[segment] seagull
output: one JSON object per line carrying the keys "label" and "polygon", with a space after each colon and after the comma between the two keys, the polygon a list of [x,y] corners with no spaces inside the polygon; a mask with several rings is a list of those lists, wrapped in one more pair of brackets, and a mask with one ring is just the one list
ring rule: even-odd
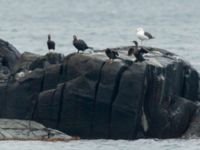
{"label": "seagull", "polygon": [[87,49],[93,49],[93,48],[88,46],[85,42],[84,40],[78,39],[76,35],[74,35],[73,38],[73,44],[74,46],[78,51],[79,54],[79,51],[85,51]]}
{"label": "seagull", "polygon": [[133,42],[135,45],[135,47],[130,48],[128,52],[128,56],[130,56],[134,55],[136,59],[135,62],[141,62],[145,60],[143,56],[144,53],[148,53],[148,51],[143,48],[139,49],[138,48],[138,42],[137,41],[133,41]]}
{"label": "seagull", "polygon": [[142,42],[145,40],[154,39],[154,38],[149,32],[145,32],[143,28],[139,27],[141,28],[137,28],[136,32],[136,36],[139,37],[137,38],[141,40],[141,44],[142,46]]}
{"label": "seagull", "polygon": [[105,50],[106,57],[107,56],[109,59],[111,64],[112,63],[114,59],[122,59],[117,56],[119,56],[118,52],[115,51],[108,48]]}
{"label": "seagull", "polygon": [[48,37],[47,46],[50,52],[50,50],[55,50],[55,42],[51,40],[51,35],[49,33]]}

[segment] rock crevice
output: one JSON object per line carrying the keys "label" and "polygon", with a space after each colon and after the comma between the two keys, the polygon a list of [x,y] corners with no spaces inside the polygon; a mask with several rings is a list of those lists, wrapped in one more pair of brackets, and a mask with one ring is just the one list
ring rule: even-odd
{"label": "rock crevice", "polygon": [[[198,118],[198,111],[199,106],[197,105],[199,93],[199,77],[198,73],[191,65],[174,54],[161,49],[145,47],[149,52],[144,56],[145,62],[135,62],[135,57],[127,57],[127,50],[131,47],[126,47],[116,48],[121,58],[120,60],[116,60],[112,63],[107,62],[108,58],[105,56],[104,51],[96,51],[92,54],[76,53],[71,54],[65,57],[61,54],[55,53],[49,53],[44,56],[40,56],[28,53],[20,55],[14,48],[7,46],[6,41],[0,48],[0,58],[5,58],[8,63],[0,62],[4,67],[0,67],[0,71],[6,67],[9,73],[1,75],[0,91],[1,117],[15,119],[28,119],[38,121],[48,127],[58,129],[72,135],[84,138],[100,138],[123,139],[136,139],[142,137],[165,138],[173,138],[182,136],[185,132],[188,135],[198,129],[197,125],[191,122],[194,118]],[[5,49],[9,53],[1,53]],[[9,64],[13,65],[11,68]]]}

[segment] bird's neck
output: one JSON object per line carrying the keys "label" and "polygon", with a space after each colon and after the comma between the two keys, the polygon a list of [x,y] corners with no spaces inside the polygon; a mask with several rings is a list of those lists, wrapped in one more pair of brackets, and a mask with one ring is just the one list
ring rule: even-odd
{"label": "bird's neck", "polygon": [[138,52],[138,45],[136,44],[134,48],[135,53],[137,50]]}
{"label": "bird's neck", "polygon": [[78,40],[77,37],[74,37],[74,41],[77,41]]}
{"label": "bird's neck", "polygon": [[135,48],[138,49],[138,44],[135,44]]}

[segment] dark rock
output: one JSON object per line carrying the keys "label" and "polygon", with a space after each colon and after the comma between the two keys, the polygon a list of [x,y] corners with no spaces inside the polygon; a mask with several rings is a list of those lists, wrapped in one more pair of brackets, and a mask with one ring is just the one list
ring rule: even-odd
{"label": "dark rock", "polygon": [[154,105],[154,107],[152,106],[154,110],[154,113],[152,109],[152,113],[150,118],[148,115],[147,113],[147,115],[149,126],[148,133],[150,137],[165,138],[175,138],[179,137],[185,132],[187,128],[190,123],[190,119],[191,119],[193,114],[196,109],[197,108],[195,104],[189,100],[179,97],[174,97],[170,99],[170,103],[166,108],[160,104]]}
{"label": "dark rock", "polygon": [[[144,110],[147,117],[148,127],[147,135],[153,137],[163,138],[178,137],[185,131],[189,123],[190,118],[195,108],[195,104],[183,98],[174,97],[175,95],[184,97],[184,93],[182,93],[184,86],[186,80],[184,80],[185,75],[184,72],[184,66],[184,62],[179,60],[178,63],[175,59],[171,61],[165,62],[165,66],[167,62],[168,64],[166,68],[158,68],[154,66],[149,66],[147,79],[148,81],[148,86],[146,96],[144,104]],[[176,113],[176,109],[180,111],[176,116],[173,116],[172,108]],[[189,109],[186,112],[185,109]],[[176,122],[180,121],[181,123]],[[192,94],[196,94],[195,92]]]}
{"label": "dark rock", "polygon": [[187,99],[180,97],[173,97],[171,102],[169,111],[170,119],[170,127],[169,138],[174,137],[180,137],[187,129],[190,123],[191,119],[192,118],[195,111],[196,111],[197,107],[194,103]]}
{"label": "dark rock", "polygon": [[120,78],[123,72],[127,69],[127,65],[123,63],[119,62],[113,62],[112,64],[106,63],[103,66],[101,70],[100,79],[99,81],[95,98],[95,105],[93,118],[92,127],[92,137],[95,138],[109,138],[110,129],[111,113],[112,104],[116,97],[116,96],[113,91],[116,91],[118,88]]}
{"label": "dark rock", "polygon": [[57,84],[59,84],[59,83],[61,79],[60,79],[62,75],[61,74],[62,65],[58,64],[56,65],[52,65],[46,68],[45,71],[44,84],[44,88],[43,90],[53,89],[56,88]]}
{"label": "dark rock", "polygon": [[62,97],[64,86],[64,84],[59,84],[56,89],[48,90],[40,93],[39,97],[38,102],[34,116],[34,120],[35,120],[42,123],[43,124],[49,126],[47,127],[56,128],[58,127],[58,123],[60,118],[61,109],[62,105]]}
{"label": "dark rock", "polygon": [[12,69],[19,59],[20,58],[20,54],[18,50],[16,48],[6,41],[3,41],[1,38],[0,41],[0,52],[1,64],[4,66],[9,67],[7,68]]}
{"label": "dark rock", "polygon": [[114,49],[119,53],[120,59],[110,63],[105,55],[104,51],[96,51],[92,54],[71,54],[64,58],[63,55],[55,53],[48,53],[47,55],[39,57],[29,53],[25,53],[18,62],[12,72],[14,72],[15,80],[10,79],[9,73],[4,77],[10,82],[4,82],[0,84],[0,98],[1,117],[7,118],[28,119],[33,119],[43,123],[47,126],[61,130],[71,135],[80,136],[83,138],[101,138],[124,139],[135,139],[139,137],[168,138],[180,137],[187,129],[198,106],[193,102],[198,101],[199,80],[199,76],[196,70],[192,68],[189,64],[172,53],[158,49],[145,47],[149,53],[144,55],[146,61],[140,62],[134,62],[136,58],[127,56],[127,51],[130,47]]}
{"label": "dark rock", "polygon": [[[145,136],[163,138],[176,137],[180,136],[185,131],[193,112],[196,109],[195,104],[180,97],[184,97],[185,79],[185,66],[189,65],[182,60],[173,55],[167,55],[164,53],[151,50],[149,55],[146,56],[146,61],[143,63],[131,63],[131,58],[124,55],[125,51],[121,51],[120,56],[125,60],[114,62],[115,63],[120,62],[116,67],[111,64],[105,64],[101,67],[94,67],[101,71],[98,80],[94,78],[93,67],[87,63],[97,57],[103,62],[106,61],[105,57],[98,53],[91,56],[92,58],[84,60],[85,56],[77,54],[68,60],[68,81],[64,92],[63,113],[64,118],[61,117],[61,129],[73,135],[82,135],[82,137],[105,138],[117,138],[131,139],[136,138],[141,126]],[[97,95],[85,97],[89,89],[92,95],[91,84],[88,85],[88,80],[98,81],[97,91]],[[179,108],[182,113],[176,115],[172,112]],[[110,68],[104,74],[104,69],[108,65],[113,66]],[[92,122],[91,129],[91,134],[89,131],[89,122]],[[188,86],[195,87],[189,81]],[[104,80],[108,83],[104,85],[101,85]],[[101,99],[98,95],[102,89]],[[196,95],[198,94],[190,90],[188,91]],[[187,116],[185,120],[181,120],[183,116]],[[113,76],[108,72],[112,69]],[[171,99],[175,96],[179,96],[180,98]],[[180,124],[175,118],[180,119]],[[109,95],[107,92],[111,89]],[[126,66],[124,70],[122,66]],[[119,71],[115,71],[117,68]],[[85,75],[83,79],[83,74]]]}
{"label": "dark rock", "polygon": [[5,111],[6,102],[7,94],[7,84],[0,84],[0,117],[3,118],[3,114]]}
{"label": "dark rock", "polygon": [[61,54],[57,53],[48,53],[44,56],[40,57],[34,61],[30,64],[30,69],[33,70],[37,68],[45,68],[53,64],[58,64],[62,63],[62,62],[64,58],[65,57]]}
{"label": "dark rock", "polygon": [[114,101],[113,101],[111,113],[111,125],[110,138],[119,139],[119,138],[126,139],[135,139],[137,135],[138,129],[138,122],[140,122],[141,117],[142,113],[142,109],[144,101],[144,95],[146,91],[145,79],[146,75],[146,65],[142,63],[137,64],[133,63],[128,69],[123,72],[122,71],[121,81],[120,81],[118,86],[117,87],[118,89],[117,94]]}
{"label": "dark rock", "polygon": [[198,82],[199,78],[199,74],[198,73],[192,66],[188,65],[185,68],[184,82],[183,89],[183,95],[184,97],[193,101],[199,101],[198,98],[199,83]]}
{"label": "dark rock", "polygon": [[33,119],[38,122],[40,122],[45,125],[46,123],[49,127],[53,128],[56,128],[57,116],[58,112],[56,112],[53,110],[59,108],[55,105],[60,102],[58,101],[54,101],[54,97],[56,90],[54,89],[50,90],[48,90],[44,91],[39,94],[38,99],[37,105],[35,111],[33,115]]}
{"label": "dark rock", "polygon": [[38,55],[28,52],[24,52],[21,56],[20,58],[14,67],[13,72],[16,73],[18,72],[30,70],[30,66],[35,60],[40,58],[42,56]]}
{"label": "dark rock", "polygon": [[187,130],[182,137],[185,138],[199,138],[200,136],[200,108],[199,108],[193,113],[195,114],[191,117],[190,122],[190,124]]}
{"label": "dark rock", "polygon": [[20,54],[17,49],[7,42],[0,39],[0,84],[3,83],[7,83],[10,78],[11,73],[14,66],[16,64],[20,57]]}
{"label": "dark rock", "polygon": [[97,59],[97,57],[94,57],[90,58],[90,57],[79,54],[72,56],[69,59],[67,70],[67,79],[68,81],[65,86],[64,91],[62,109],[59,127],[60,130],[67,132],[71,135],[82,135],[82,137],[88,137],[91,133],[91,125],[94,109],[96,91],[99,81],[101,68],[104,63],[101,59]]}
{"label": "dark rock", "polygon": [[34,112],[36,102],[37,102],[39,91],[40,93],[43,89],[43,83],[44,71],[39,69],[36,69],[35,71],[22,78],[20,78],[20,80],[13,83],[9,83],[7,87],[6,96],[6,100],[5,98],[6,103],[4,112],[3,113],[3,117],[6,118],[25,119],[32,119],[32,116]]}

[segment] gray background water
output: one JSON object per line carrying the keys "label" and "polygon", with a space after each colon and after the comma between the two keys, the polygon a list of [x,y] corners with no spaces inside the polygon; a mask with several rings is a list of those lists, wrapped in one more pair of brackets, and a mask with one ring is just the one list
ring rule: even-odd
{"label": "gray background water", "polygon": [[[199,43],[200,37],[200,0],[48,0],[0,0],[0,18],[1,22],[0,27],[0,38],[4,39],[8,41],[18,48],[20,52],[29,51],[36,53],[43,54],[47,52],[46,42],[48,33],[52,33],[52,38],[56,41],[57,51],[66,54],[75,51],[74,47],[72,45],[72,35],[76,34],[90,45],[98,49],[121,46],[130,45],[132,40],[136,39],[135,34],[136,27],[142,27],[153,34],[157,38],[153,40],[146,42],[145,45],[167,49],[179,55],[188,60],[200,71],[200,47]],[[138,144],[147,148],[150,146],[160,147],[163,149],[173,149],[170,145],[172,143],[165,141],[163,147],[163,142],[153,142],[150,140],[143,140]],[[117,148],[121,145],[120,149],[130,149],[134,148],[135,142],[128,144],[121,141],[112,142],[107,141],[107,147]],[[98,144],[96,149],[104,149],[105,145],[101,147],[101,141],[92,141],[88,143]],[[178,141],[173,141],[174,149],[177,149],[176,144],[180,147],[185,147]],[[93,150],[88,145],[86,149]],[[77,143],[78,149],[82,144]],[[195,145],[199,145],[198,141]],[[66,145],[66,147],[71,148]]]}
{"label": "gray background water", "polygon": [[48,33],[52,33],[52,38],[57,42],[57,51],[67,54],[76,50],[72,47],[72,35],[76,34],[90,45],[98,49],[109,47],[113,47],[127,45],[131,45],[130,41],[136,39],[135,34],[136,27],[142,27],[153,34],[157,39],[145,43],[145,45],[164,48],[176,53],[190,61],[200,72],[200,65],[199,61],[200,47],[199,43],[200,37],[199,31],[200,31],[200,0],[49,0],[51,1],[43,0],[0,0],[0,17],[1,21],[0,28],[0,38],[7,40],[16,46],[21,52],[28,51],[43,54],[47,52],[46,43]]}

